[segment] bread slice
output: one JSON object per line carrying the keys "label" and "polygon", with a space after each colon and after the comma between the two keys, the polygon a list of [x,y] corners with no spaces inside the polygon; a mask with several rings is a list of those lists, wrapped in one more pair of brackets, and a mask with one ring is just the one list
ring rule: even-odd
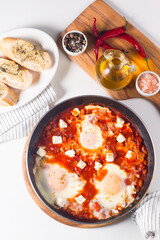
{"label": "bread slice", "polygon": [[5,58],[0,58],[0,81],[14,88],[20,89],[24,89],[29,87],[31,85],[32,81],[32,75],[29,71],[25,69],[21,69],[21,68],[18,64],[11,60],[3,59]]}
{"label": "bread slice", "polygon": [[48,53],[42,50],[40,50],[36,49],[34,45],[26,41],[20,39],[10,38],[4,38],[0,43],[0,51],[4,56],[13,60],[18,63],[22,66],[31,70],[41,72],[48,69],[52,66],[52,62],[50,57]]}
{"label": "bread slice", "polygon": [[0,106],[12,106],[17,103],[17,102],[19,98],[18,94],[14,91],[4,84],[0,82]]}

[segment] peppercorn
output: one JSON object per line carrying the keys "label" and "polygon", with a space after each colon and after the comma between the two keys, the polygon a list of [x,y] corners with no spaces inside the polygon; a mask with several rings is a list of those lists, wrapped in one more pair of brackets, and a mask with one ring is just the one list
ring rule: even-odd
{"label": "peppercorn", "polygon": [[83,35],[79,33],[73,32],[68,34],[67,34],[64,39],[64,45],[66,48],[68,50],[74,53],[76,53],[82,51],[86,44],[86,41]]}

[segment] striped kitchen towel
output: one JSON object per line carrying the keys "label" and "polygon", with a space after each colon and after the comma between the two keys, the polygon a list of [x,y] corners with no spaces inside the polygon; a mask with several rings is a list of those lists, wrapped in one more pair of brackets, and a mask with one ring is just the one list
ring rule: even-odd
{"label": "striped kitchen towel", "polygon": [[153,240],[160,240],[160,192],[158,191],[151,193],[146,196],[139,205],[136,210],[132,215],[132,219],[136,222],[139,227],[144,239]]}
{"label": "striped kitchen towel", "polygon": [[23,106],[14,110],[4,113],[0,114],[0,143],[15,139],[24,137],[28,135],[31,130],[42,116],[49,110],[49,106],[54,102],[56,101],[56,95],[51,84],[49,84],[45,90],[35,98],[34,99]]}

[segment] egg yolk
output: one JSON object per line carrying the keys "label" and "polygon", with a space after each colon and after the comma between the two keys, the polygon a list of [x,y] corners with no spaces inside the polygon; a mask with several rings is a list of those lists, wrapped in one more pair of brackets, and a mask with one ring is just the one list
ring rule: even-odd
{"label": "egg yolk", "polygon": [[67,184],[68,184],[67,179],[67,177],[65,171],[62,169],[56,169],[56,171],[53,171],[49,174],[48,183],[51,187],[53,190],[57,191],[61,191],[66,188]]}
{"label": "egg yolk", "polygon": [[122,188],[122,183],[121,179],[118,175],[114,174],[107,174],[104,180],[104,189],[107,194],[111,194],[114,195],[120,192]]}
{"label": "egg yolk", "polygon": [[97,142],[97,139],[96,134],[90,131],[91,132],[86,131],[82,131],[80,135],[80,141],[83,147],[84,147],[88,149],[94,149]]}

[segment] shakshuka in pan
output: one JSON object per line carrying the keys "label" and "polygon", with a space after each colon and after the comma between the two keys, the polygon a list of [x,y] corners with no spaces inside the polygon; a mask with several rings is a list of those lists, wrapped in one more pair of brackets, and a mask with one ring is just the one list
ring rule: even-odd
{"label": "shakshuka in pan", "polygon": [[142,138],[135,128],[134,124],[118,111],[114,109],[105,107],[103,104],[91,104],[87,105],[79,105],[65,110],[51,120],[45,127],[41,135],[37,144],[35,162],[33,171],[35,178],[36,185],[42,195],[48,203],[62,209],[77,219],[96,220],[106,219],[119,214],[135,200],[138,193],[143,185],[147,172],[148,154]]}

